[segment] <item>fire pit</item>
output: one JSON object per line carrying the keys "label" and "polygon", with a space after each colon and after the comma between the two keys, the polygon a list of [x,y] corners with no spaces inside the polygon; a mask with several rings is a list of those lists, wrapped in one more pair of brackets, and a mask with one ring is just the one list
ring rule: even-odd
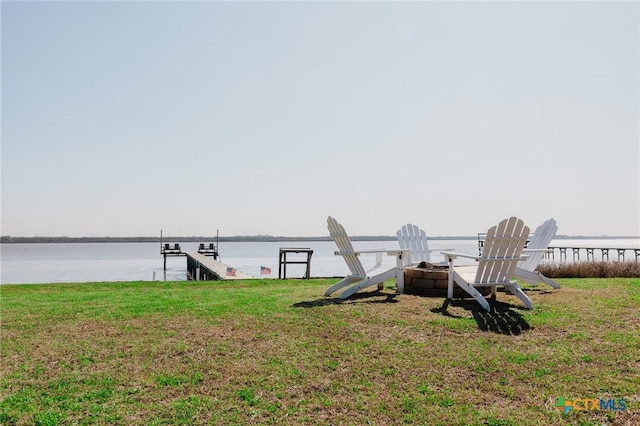
{"label": "fire pit", "polygon": [[[448,277],[448,266],[437,265],[422,261],[419,265],[405,268],[404,277],[404,292],[407,294],[414,294],[430,296],[443,297],[447,297]],[[454,284],[454,292],[453,296],[457,298],[470,297],[464,290]],[[490,287],[480,287],[476,289],[484,296],[490,295]]]}

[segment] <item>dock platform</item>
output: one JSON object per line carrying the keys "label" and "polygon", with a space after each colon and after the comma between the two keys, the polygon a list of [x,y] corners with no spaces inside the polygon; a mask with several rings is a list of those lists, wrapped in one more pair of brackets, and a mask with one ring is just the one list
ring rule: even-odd
{"label": "dock platform", "polygon": [[231,267],[210,256],[195,252],[186,253],[187,261],[187,270],[189,275],[192,280],[203,281],[220,280],[256,279],[257,278],[244,272]]}

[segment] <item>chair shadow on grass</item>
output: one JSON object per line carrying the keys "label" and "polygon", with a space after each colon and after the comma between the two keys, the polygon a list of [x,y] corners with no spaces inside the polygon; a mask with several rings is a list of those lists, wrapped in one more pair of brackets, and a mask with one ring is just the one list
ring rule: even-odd
{"label": "chair shadow on grass", "polygon": [[[494,300],[490,302],[491,306],[491,312],[486,311],[473,299],[458,299],[450,300],[445,298],[442,307],[431,309],[431,312],[437,313],[454,318],[462,318],[461,316],[453,314],[448,310],[449,305],[459,307],[471,312],[480,330],[505,335],[519,335],[532,328],[517,310],[518,306],[512,304]],[[296,308],[314,308],[332,305],[355,303],[373,304],[388,303],[398,303],[397,294],[377,290],[366,292],[356,293],[344,300],[337,297],[324,297],[314,300],[297,302],[290,306]]]}
{"label": "chair shadow on grass", "polygon": [[[325,297],[310,301],[304,301],[293,304],[292,307],[301,308],[312,308],[330,305],[338,305],[348,303],[362,303],[366,304],[391,303],[398,303],[397,294],[385,292],[378,290],[359,293],[356,293],[344,300],[337,297]],[[385,296],[384,300],[379,298]]]}
{"label": "chair shadow on grass", "polygon": [[449,306],[460,307],[471,312],[480,330],[505,335],[519,335],[532,328],[517,310],[517,306],[507,303],[494,300],[490,301],[491,312],[488,312],[478,304],[478,302],[472,299],[445,299],[442,307],[431,309],[432,312],[442,314],[454,318],[461,318],[459,315],[455,315],[448,311]]}

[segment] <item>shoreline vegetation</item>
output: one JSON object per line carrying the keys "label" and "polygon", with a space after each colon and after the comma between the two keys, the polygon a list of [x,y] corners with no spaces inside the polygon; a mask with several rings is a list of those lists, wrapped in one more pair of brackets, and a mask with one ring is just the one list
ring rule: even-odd
{"label": "shoreline vegetation", "polygon": [[539,264],[536,270],[549,278],[632,278],[640,278],[640,262],[631,260],[627,261],[589,261],[567,262],[551,262]]}
{"label": "shoreline vegetation", "polygon": [[[161,238],[157,237],[99,237],[35,236],[29,237],[4,235],[0,237],[0,244],[23,243],[135,243],[164,242],[169,243],[217,241],[224,242],[261,242],[300,241],[304,242],[321,241],[332,241],[330,236],[295,237],[262,235],[232,236],[223,237],[207,236],[190,236],[182,237],[170,236]],[[587,239],[591,240],[604,239],[633,239],[640,240],[640,236],[579,236],[559,235],[554,238],[558,240],[567,239]],[[397,236],[357,236],[349,237],[353,241],[391,241],[396,240]],[[435,236],[428,239],[432,240],[477,240],[479,236]]]}

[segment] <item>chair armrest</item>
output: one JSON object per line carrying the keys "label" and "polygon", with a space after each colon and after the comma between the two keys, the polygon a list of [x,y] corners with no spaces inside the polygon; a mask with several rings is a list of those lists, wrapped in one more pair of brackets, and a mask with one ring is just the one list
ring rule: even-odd
{"label": "chair armrest", "polygon": [[376,250],[365,250],[355,251],[345,252],[335,251],[334,254],[344,256],[351,255],[370,254],[385,253],[388,251],[385,249],[380,249]]}
{"label": "chair armrest", "polygon": [[481,257],[477,255],[469,255],[461,253],[450,251],[442,251],[441,254],[443,254],[446,258],[450,259],[454,259],[458,257],[462,257],[467,258],[474,259],[478,260]]}
{"label": "chair armrest", "polygon": [[385,249],[371,249],[369,250],[361,250],[350,252],[341,252],[337,251],[333,253],[336,255],[343,255],[341,256],[350,255],[371,254],[375,254],[382,253],[387,255],[392,256],[406,255],[410,253],[410,249],[393,249],[389,250]]}
{"label": "chair armrest", "polygon": [[524,250],[523,248],[523,252],[527,252],[534,253],[538,252],[547,253],[552,253],[553,251],[553,249],[529,249],[525,248]]}

